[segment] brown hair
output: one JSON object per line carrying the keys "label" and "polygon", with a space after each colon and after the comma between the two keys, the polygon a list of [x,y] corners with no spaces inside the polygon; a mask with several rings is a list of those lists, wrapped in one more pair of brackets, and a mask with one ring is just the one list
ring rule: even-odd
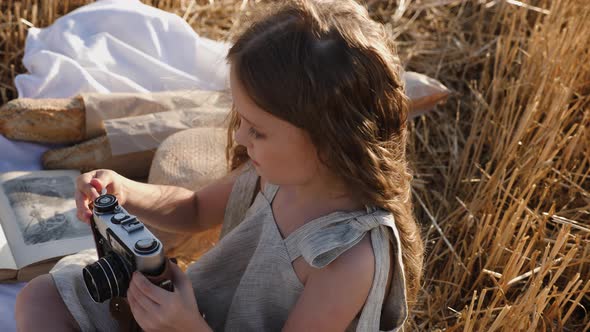
{"label": "brown hair", "polygon": [[[392,43],[381,25],[370,19],[365,8],[353,1],[290,1],[271,8],[264,16],[255,18],[239,36],[227,55],[237,78],[251,99],[262,109],[308,132],[318,151],[319,157],[328,168],[347,183],[351,191],[365,204],[383,208],[392,212],[401,237],[403,259],[409,300],[415,301],[422,273],[423,245],[418,227],[412,215],[410,184],[411,179],[406,160],[406,123],[409,105],[399,73],[400,68]],[[235,144],[233,136],[239,125],[238,116],[232,112],[228,134],[227,154],[232,170],[248,159],[244,148]]]}

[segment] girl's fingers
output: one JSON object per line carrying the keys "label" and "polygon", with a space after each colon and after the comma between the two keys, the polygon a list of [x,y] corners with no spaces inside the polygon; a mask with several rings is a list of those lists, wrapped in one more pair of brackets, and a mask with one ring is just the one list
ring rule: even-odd
{"label": "girl's fingers", "polygon": [[77,177],[76,182],[76,186],[75,199],[77,210],[77,218],[83,221],[88,222],[91,215],[91,210],[90,212],[89,205],[90,201],[99,196],[95,188],[90,185],[89,183],[92,178],[93,174],[92,172],[81,175]]}
{"label": "girl's fingers", "polygon": [[77,191],[75,193],[75,199],[77,210],[77,218],[80,220],[88,223],[90,221],[90,217],[92,213],[88,206],[88,202],[86,198],[83,196],[81,192]]}
{"label": "girl's fingers", "polygon": [[92,178],[89,183],[92,188],[98,193],[101,193],[104,187],[100,181],[96,178]]}
{"label": "girl's fingers", "polygon": [[82,175],[77,178],[77,191],[79,191],[84,195],[86,199],[91,200],[93,200],[99,196],[97,189],[92,185],[91,186],[91,182],[93,178],[92,173],[87,173]]}
{"label": "girl's fingers", "polygon": [[159,310],[159,304],[155,302],[148,297],[135,285],[130,285],[128,293],[128,298],[132,298],[136,305],[142,308],[141,309],[147,313],[156,314]]}
{"label": "girl's fingers", "polygon": [[162,304],[171,293],[153,284],[144,276],[139,272],[135,271],[133,274],[131,282],[135,286],[135,290],[139,293],[147,298],[157,305]]}
{"label": "girl's fingers", "polygon": [[[112,173],[108,171],[102,170],[97,170],[94,175],[90,182],[91,185],[95,187],[98,192],[100,192],[104,190],[112,189],[113,180]],[[111,192],[109,191],[109,193],[113,193]]]}
{"label": "girl's fingers", "polygon": [[136,321],[141,322],[145,321],[145,319],[149,317],[149,313],[137,299],[137,296],[132,292],[130,287],[127,293],[127,299],[129,303],[129,306]]}
{"label": "girl's fingers", "polygon": [[75,199],[76,197],[77,214],[78,218],[83,221],[88,221],[92,213],[88,205],[99,196],[103,189],[112,187],[112,182],[113,180],[111,172],[103,170],[97,170],[91,172],[85,173],[79,176],[76,180],[76,192]]}

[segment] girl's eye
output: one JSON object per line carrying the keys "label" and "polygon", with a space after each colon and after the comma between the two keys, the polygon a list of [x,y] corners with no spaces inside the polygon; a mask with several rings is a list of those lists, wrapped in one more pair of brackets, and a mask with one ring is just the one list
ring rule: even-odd
{"label": "girl's eye", "polygon": [[260,133],[255,129],[252,127],[250,127],[248,132],[250,136],[251,136],[256,139],[259,139],[264,138],[264,135]]}

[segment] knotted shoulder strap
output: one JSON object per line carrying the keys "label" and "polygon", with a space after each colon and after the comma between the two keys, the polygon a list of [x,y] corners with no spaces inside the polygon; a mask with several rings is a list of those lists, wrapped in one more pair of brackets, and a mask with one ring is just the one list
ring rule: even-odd
{"label": "knotted shoulder strap", "polygon": [[293,261],[301,256],[312,266],[316,268],[321,268],[329,264],[341,254],[359,242],[370,229],[380,225],[372,219],[368,219],[366,223],[362,217],[367,213],[363,211],[358,211],[354,212],[338,212],[332,213],[314,220],[302,226],[286,238],[285,242],[291,261]]}
{"label": "knotted shoulder strap", "polygon": [[[361,241],[365,235],[370,234],[372,246],[375,258],[375,273],[373,283],[368,297],[357,323],[356,331],[399,331],[407,317],[408,313],[406,299],[406,291],[399,235],[391,212],[368,207],[367,211],[347,212],[336,212],[320,218],[306,224],[290,235],[285,242],[291,261],[302,256],[308,264],[316,268],[325,267],[346,251]],[[392,276],[390,286],[387,290],[388,277],[391,270]]]}

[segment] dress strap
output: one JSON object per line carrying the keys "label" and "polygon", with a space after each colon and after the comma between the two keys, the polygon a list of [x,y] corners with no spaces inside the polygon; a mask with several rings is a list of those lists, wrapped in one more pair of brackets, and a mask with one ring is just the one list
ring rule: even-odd
{"label": "dress strap", "polygon": [[269,183],[268,182],[264,184],[263,193],[263,194],[266,198],[268,200],[269,204],[271,204],[277,192],[278,192],[279,186],[271,183]]}
{"label": "dress strap", "polygon": [[249,163],[245,167],[242,173],[237,178],[234,184],[226,206],[224,220],[220,236],[222,238],[240,223],[243,219],[252,202],[255,195],[259,177],[253,166]]}
{"label": "dress strap", "polygon": [[[395,332],[402,331],[403,325],[407,319],[408,315],[407,299],[404,269],[401,250],[401,245],[397,228],[393,223],[386,225],[371,230],[371,241],[376,262],[374,278],[372,286],[360,316],[356,327],[356,331],[380,331]],[[387,285],[389,274],[391,272],[391,282],[388,290]],[[388,293],[387,297],[384,296]]]}
{"label": "dress strap", "polygon": [[362,240],[365,234],[372,229],[380,225],[379,220],[371,217],[366,211],[356,211],[352,212],[335,212],[319,218],[307,223],[288,236],[285,240],[285,244],[289,254],[291,262],[301,256],[312,266],[318,268],[324,267],[333,261],[341,254]]}

